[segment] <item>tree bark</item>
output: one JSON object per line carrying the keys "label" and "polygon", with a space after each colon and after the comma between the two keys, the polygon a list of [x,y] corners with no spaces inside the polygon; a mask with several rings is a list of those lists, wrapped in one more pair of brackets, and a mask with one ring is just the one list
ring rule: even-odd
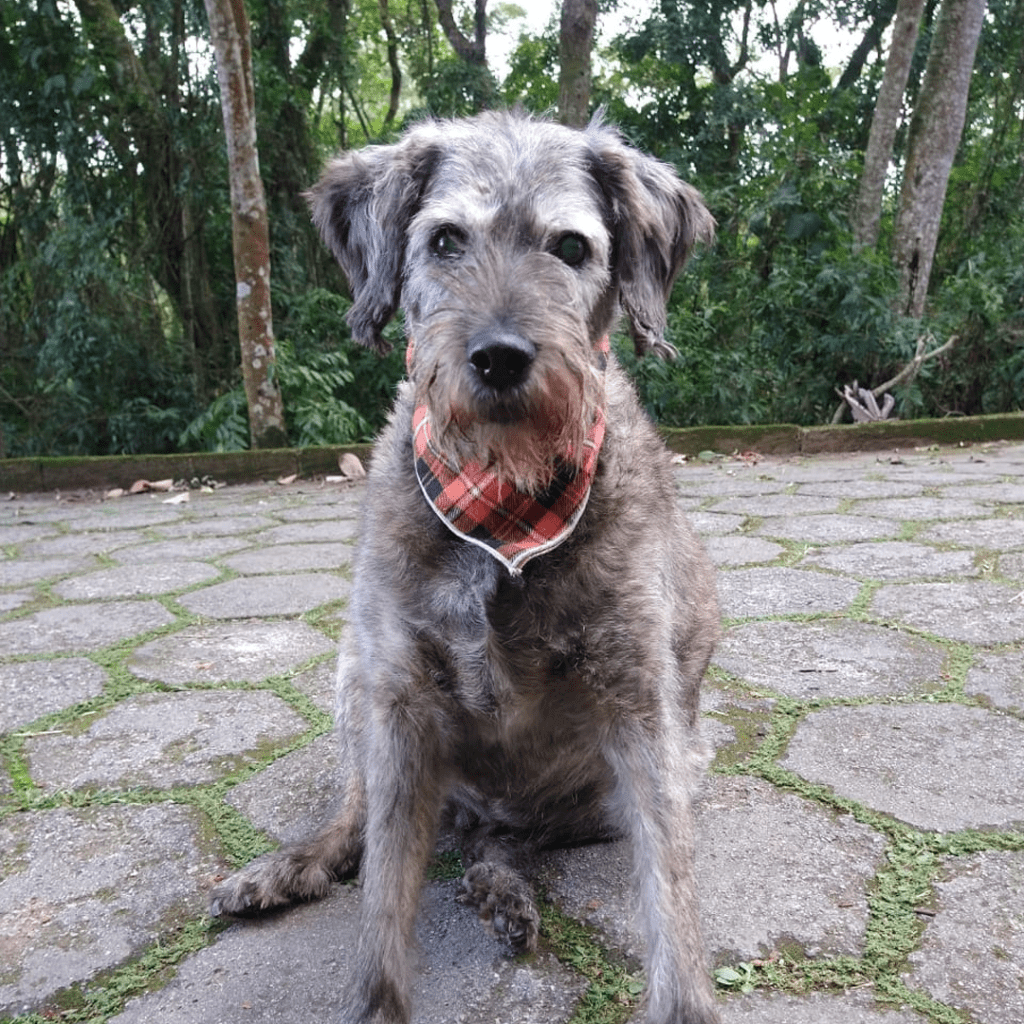
{"label": "tree bark", "polygon": [[589,120],[592,73],[591,68],[591,59],[598,9],[597,0],[562,0],[559,42],[560,65],[558,110],[560,123],[574,127],[584,127]]}
{"label": "tree bark", "polygon": [[270,287],[270,249],[266,202],[262,181],[259,174],[250,32],[243,0],[204,0],[210,25],[219,82],[229,165],[236,295],[242,373],[248,408],[252,447],[277,447],[286,444],[282,397],[273,376],[274,352]]}
{"label": "tree bark", "polygon": [[918,318],[923,313],[949,176],[964,126],[971,76],[986,5],[985,0],[942,0],[926,65],[920,93],[911,122],[894,244],[894,259],[901,275],[897,310]]}
{"label": "tree bark", "polygon": [[878,237],[885,180],[891,158],[906,86],[909,76],[925,0],[898,0],[893,31],[882,80],[873,113],[859,190],[851,220],[856,250],[874,246]]}

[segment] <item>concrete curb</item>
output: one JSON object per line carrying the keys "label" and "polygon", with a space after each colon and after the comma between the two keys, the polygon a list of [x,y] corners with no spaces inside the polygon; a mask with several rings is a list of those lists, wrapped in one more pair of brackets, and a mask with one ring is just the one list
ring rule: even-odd
{"label": "concrete curb", "polygon": [[[47,457],[0,460],[0,492],[31,493],[61,490],[127,488],[137,480],[189,479],[208,477],[231,484],[274,479],[294,474],[305,478],[337,472],[338,459],[348,451],[365,460],[373,446],[363,445],[245,451],[97,457]],[[987,416],[805,427],[790,424],[667,428],[662,431],[668,446],[677,453],[694,457],[707,450],[725,454],[750,451],[763,455],[803,455],[905,448],[943,444],[971,444],[999,440],[1024,440],[1024,413],[1012,413]]]}

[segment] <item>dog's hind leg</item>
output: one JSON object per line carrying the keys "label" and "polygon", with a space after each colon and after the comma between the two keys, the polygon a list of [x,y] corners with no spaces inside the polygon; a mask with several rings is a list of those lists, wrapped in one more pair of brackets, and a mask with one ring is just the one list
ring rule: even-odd
{"label": "dog's hind leg", "polygon": [[350,780],[342,807],[324,827],[306,839],[285,845],[278,850],[255,860],[214,888],[210,893],[209,908],[212,916],[250,916],[294,903],[318,899],[324,896],[333,883],[356,873],[361,859],[365,824],[365,799],[362,780],[357,777]]}

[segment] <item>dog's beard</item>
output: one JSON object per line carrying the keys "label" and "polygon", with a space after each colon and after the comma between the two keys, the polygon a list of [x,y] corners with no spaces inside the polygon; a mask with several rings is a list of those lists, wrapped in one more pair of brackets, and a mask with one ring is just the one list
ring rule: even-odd
{"label": "dog's beard", "polygon": [[496,400],[482,399],[463,393],[445,403],[432,401],[431,388],[426,397],[436,432],[435,443],[441,452],[460,466],[473,462],[493,472],[501,483],[507,483],[524,493],[537,494],[546,489],[561,469],[581,466],[587,434],[603,401],[603,383],[593,366],[577,368],[564,367],[538,374],[534,368],[531,384],[515,395]]}

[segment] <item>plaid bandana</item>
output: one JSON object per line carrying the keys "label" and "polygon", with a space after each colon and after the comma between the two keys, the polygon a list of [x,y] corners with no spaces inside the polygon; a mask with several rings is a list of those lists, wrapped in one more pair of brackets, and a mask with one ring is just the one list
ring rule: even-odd
{"label": "plaid bandana", "polygon": [[[472,461],[460,468],[441,453],[433,442],[430,418],[426,406],[417,406],[413,416],[415,471],[423,494],[432,509],[452,532],[489,552],[515,576],[529,559],[554,549],[572,534],[586,507],[605,431],[605,418],[600,408],[586,437],[581,465],[562,463],[548,487],[540,494],[523,493],[508,483],[500,483],[495,472]],[[606,337],[596,347],[602,369],[609,346]]]}

